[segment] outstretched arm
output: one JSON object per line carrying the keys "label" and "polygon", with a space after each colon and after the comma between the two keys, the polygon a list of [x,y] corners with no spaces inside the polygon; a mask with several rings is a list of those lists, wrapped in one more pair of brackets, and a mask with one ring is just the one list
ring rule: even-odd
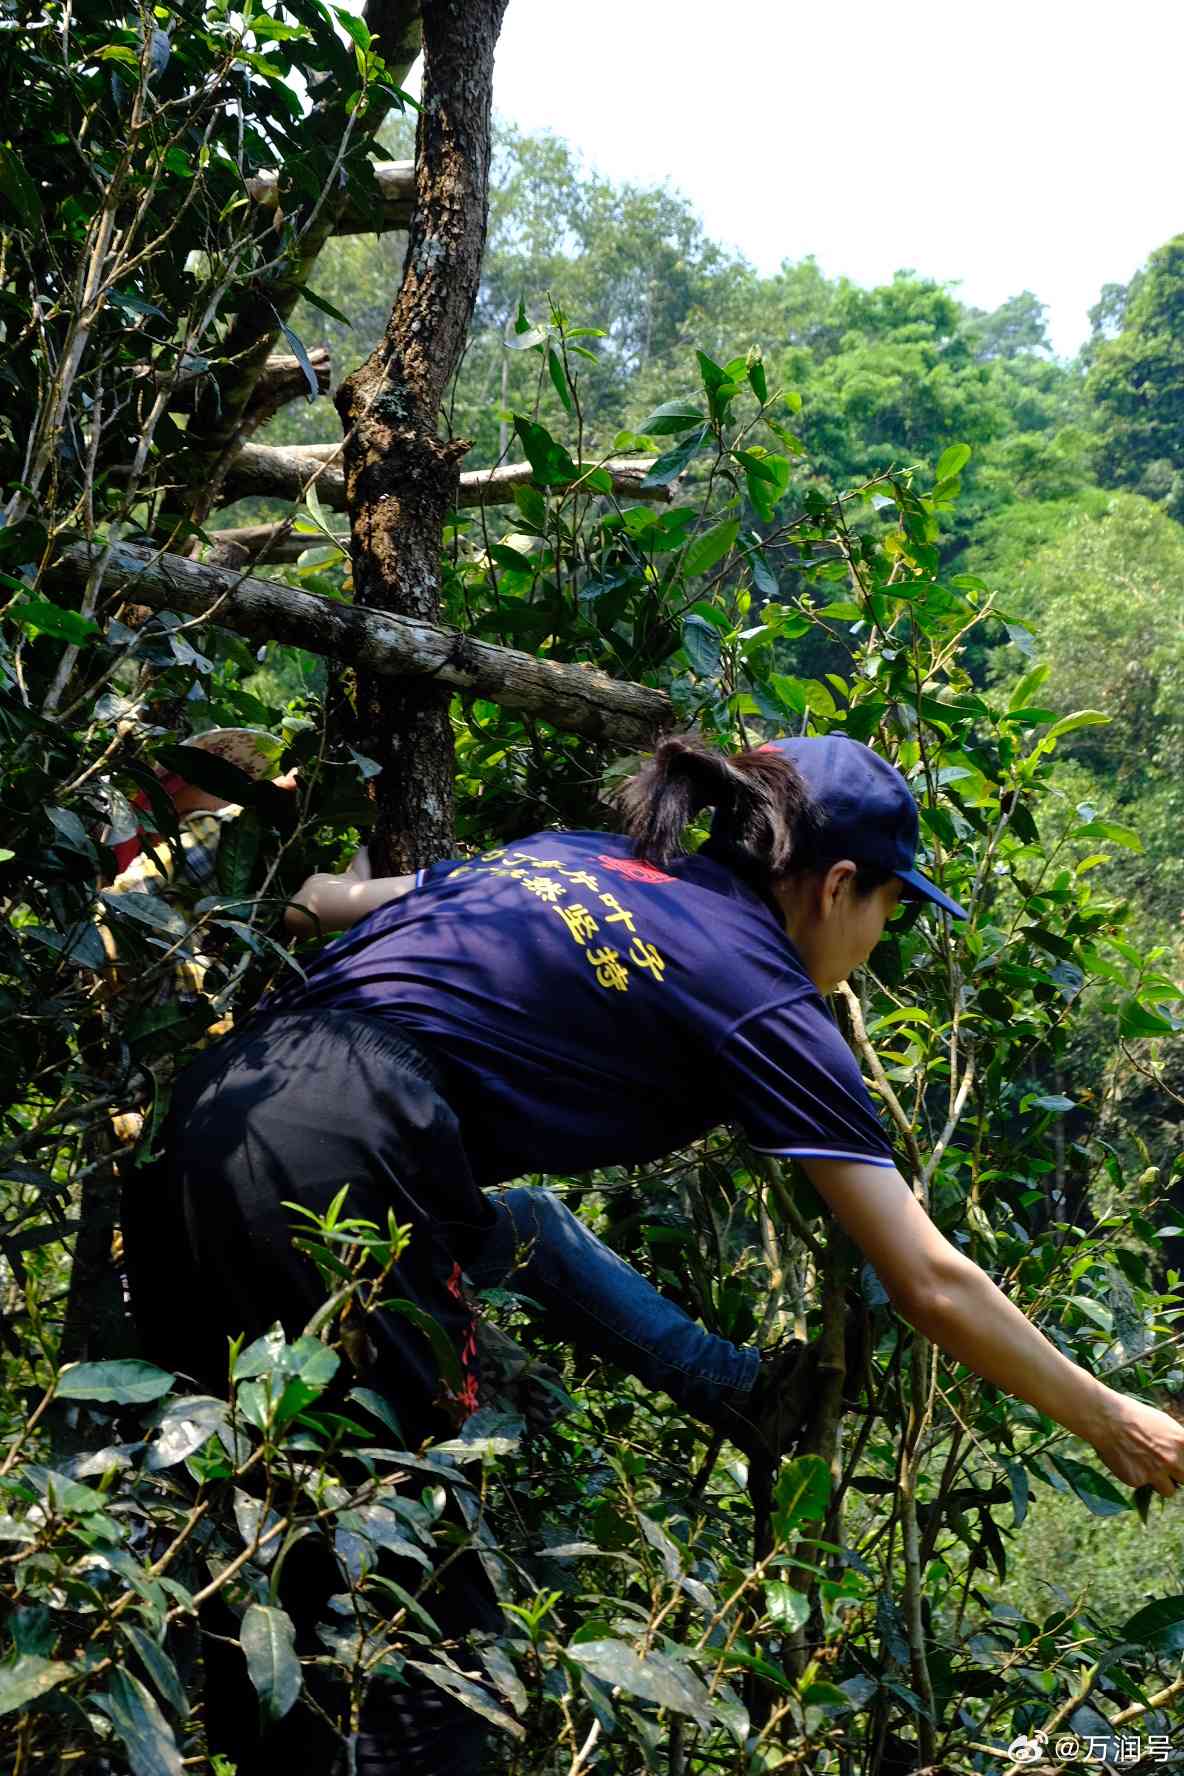
{"label": "outstretched arm", "polygon": [[990,1382],[1024,1400],[1067,1429],[1090,1442],[1111,1471],[1130,1486],[1149,1485],[1169,1497],[1184,1480],[1184,1429],[1165,1413],[1106,1386],[1062,1355],[974,1263],[957,1251],[937,1229],[897,1170],[845,1161],[808,1160],[804,1168],[842,1225],[873,1265],[896,1308],[919,1332]]}
{"label": "outstretched arm", "polygon": [[315,873],[307,879],[285,911],[284,920],[287,929],[299,936],[326,935],[347,930],[379,907],[410,892],[415,886],[415,875],[375,878],[371,876],[367,849],[363,845],[342,874]]}

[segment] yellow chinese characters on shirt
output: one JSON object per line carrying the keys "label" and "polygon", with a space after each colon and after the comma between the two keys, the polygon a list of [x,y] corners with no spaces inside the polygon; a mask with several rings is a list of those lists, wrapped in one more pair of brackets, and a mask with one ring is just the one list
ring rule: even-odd
{"label": "yellow chinese characters on shirt", "polygon": [[603,888],[599,877],[587,869],[572,870],[556,858],[506,848],[487,852],[473,864],[462,865],[452,874],[477,873],[513,880],[562,920],[572,940],[580,946],[599,986],[609,991],[626,992],[635,973],[662,983],[668,962],[654,943],[647,941],[637,928],[637,915],[609,889]]}

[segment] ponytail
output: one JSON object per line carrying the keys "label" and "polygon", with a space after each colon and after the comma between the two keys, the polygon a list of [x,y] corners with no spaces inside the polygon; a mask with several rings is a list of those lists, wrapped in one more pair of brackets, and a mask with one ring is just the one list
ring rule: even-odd
{"label": "ponytail", "polygon": [[775,750],[756,749],[729,757],[690,737],[673,737],[659,744],[651,761],[623,785],[616,798],[626,833],[633,839],[636,856],[659,866],[683,855],[682,832],[697,812],[706,807],[715,809],[710,841],[713,852],[761,891],[790,871],[796,853],[813,853],[818,823],[806,787],[794,766]]}

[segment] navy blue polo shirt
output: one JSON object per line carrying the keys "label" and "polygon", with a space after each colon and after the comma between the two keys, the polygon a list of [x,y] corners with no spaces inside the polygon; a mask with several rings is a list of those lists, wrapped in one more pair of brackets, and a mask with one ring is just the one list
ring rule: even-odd
{"label": "navy blue polo shirt", "polygon": [[420,873],[415,890],[375,911],[307,964],[307,982],[276,995],[276,1009],[328,1007],[383,1014],[422,1039],[444,1066],[447,1090],[477,1177],[484,1184],[535,1172],[579,1173],[599,1166],[645,1162],[675,1150],[722,1123],[736,1122],[761,1153],[895,1163],[854,1059],[774,911],[721,861],[697,854],[662,870],[636,860],[627,839],[593,832],[543,832],[469,860],[440,863]]}

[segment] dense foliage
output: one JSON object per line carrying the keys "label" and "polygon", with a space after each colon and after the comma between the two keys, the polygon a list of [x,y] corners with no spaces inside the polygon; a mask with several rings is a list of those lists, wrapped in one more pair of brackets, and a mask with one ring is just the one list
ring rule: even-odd
{"label": "dense foliage", "polygon": [[[1020,1733],[1060,1734],[1068,1769],[1136,1734],[1149,1760],[1171,1740],[1184,1642],[1179,1517],[1131,1499],[1056,1427],[978,1384],[904,1327],[804,1183],[720,1133],[650,1172],[549,1180],[619,1251],[723,1335],[764,1345],[793,1330],[820,1343],[829,1375],[766,1501],[735,1451],[629,1381],[551,1343],[529,1302],[500,1293],[487,1311],[562,1373],[570,1404],[553,1423],[522,1378],[501,1377],[480,1413],[448,1444],[404,1451],[394,1401],[351,1385],[347,1301],[382,1298],[402,1236],[337,1214],[300,1232],[334,1307],[300,1336],[231,1349],[224,1396],[196,1396],[134,1352],[112,1251],[117,1175],[148,1162],[177,1062],[293,965],[279,915],[308,869],[340,863],[364,826],[369,763],[339,739],[318,662],[279,646],[257,655],[225,627],[131,614],[93,573],[82,589],[55,566],[69,542],[178,532],[167,489],[186,442],[175,377],[213,374],[237,287],[263,247],[239,200],[244,176],[280,157],[316,187],[338,146],[308,127],[284,80],[290,66],[331,68],[356,96],[382,75],[370,49],[304,4],[253,14],[250,40],[226,14],[77,15],[69,59],[55,26],[0,37],[24,132],[0,146],[9,403],[0,874],[4,896],[0,1226],[3,1298],[0,1737],[19,1771],[213,1769],[202,1704],[215,1618],[277,1721],[306,1693],[343,1714],[409,1662],[498,1723],[496,1767],[508,1772],[997,1770]],[[1074,1359],[1143,1393],[1181,1389],[1179,1262],[1164,1243],[1177,1144],[1166,1043],[1177,1023],[1180,534],[1167,485],[1110,494],[1105,442],[1123,409],[1102,372],[1120,347],[1147,364],[1180,254],[1160,255],[1082,371],[1051,360],[1031,297],[986,316],[909,275],[869,293],[797,265],[766,281],[712,245],[678,198],[582,179],[563,145],[506,136],[484,289],[452,415],[480,462],[524,456],[535,470],[511,513],[458,511],[443,540],[448,617],[471,634],[669,689],[681,717],[727,746],[805,728],[871,740],[910,774],[931,869],[974,914],[965,932],[906,912],[836,1008],[933,1217]],[[458,845],[479,850],[546,822],[603,824],[602,785],[635,764],[484,701],[457,698]],[[168,763],[244,804],[200,893],[111,894],[115,845],[135,830],[141,793],[166,851],[179,834],[151,765]],[[340,369],[372,343],[391,291],[391,252],[354,239],[329,248],[293,342],[334,330]],[[1064,1499],[1120,1536],[1144,1589],[1123,1598],[1074,1570],[1008,1591],[1009,1562]],[[438,1643],[430,1579],[464,1534],[475,1539],[506,1607],[506,1632],[472,1652]],[[294,798],[176,746],[206,727],[244,722],[273,730],[301,781]],[[316,1537],[335,1550],[341,1582],[315,1648],[295,1647],[282,1582],[291,1550]],[[282,575],[330,598],[350,595],[348,562],[312,501],[308,553]],[[583,465],[617,450],[656,455],[648,480],[671,501],[616,501]],[[200,962],[196,991],[177,996],[176,962]],[[300,415],[326,437],[327,408]]]}

